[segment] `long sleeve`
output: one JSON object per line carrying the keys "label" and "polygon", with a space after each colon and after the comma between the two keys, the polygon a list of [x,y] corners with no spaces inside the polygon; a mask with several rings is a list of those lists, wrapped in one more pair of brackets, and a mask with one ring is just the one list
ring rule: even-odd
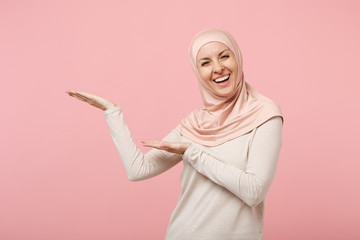
{"label": "long sleeve", "polygon": [[[104,111],[112,138],[116,146],[126,171],[129,180],[134,181],[147,179],[155,176],[167,170],[177,164],[182,159],[181,155],[155,149],[152,149],[144,155],[138,147],[137,147],[123,118],[121,107],[117,106]],[[180,135],[174,129],[163,139],[167,141],[179,141]]]}
{"label": "long sleeve", "polygon": [[200,173],[207,177],[214,182],[219,185],[226,188],[250,206],[256,206],[264,200],[265,196],[269,189],[275,173],[282,142],[281,136],[282,134],[282,121],[280,117],[273,117],[257,128],[248,156],[248,160],[245,172],[239,168],[229,164],[224,163],[221,159],[216,159],[195,145],[191,145],[185,152],[183,156],[184,161],[189,163]]}

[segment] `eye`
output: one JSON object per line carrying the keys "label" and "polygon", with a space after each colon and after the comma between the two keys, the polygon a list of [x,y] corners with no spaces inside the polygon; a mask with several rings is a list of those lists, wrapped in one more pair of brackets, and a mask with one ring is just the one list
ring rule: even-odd
{"label": "eye", "polygon": [[222,55],[221,58],[222,59],[226,59],[230,57],[228,54],[224,54],[226,55]]}
{"label": "eye", "polygon": [[202,62],[201,65],[201,66],[205,66],[209,64],[211,62],[208,61],[204,61],[206,62]]}

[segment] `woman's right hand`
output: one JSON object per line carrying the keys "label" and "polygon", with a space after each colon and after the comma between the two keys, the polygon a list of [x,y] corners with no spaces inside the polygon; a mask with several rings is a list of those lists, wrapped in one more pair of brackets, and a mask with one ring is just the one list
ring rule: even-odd
{"label": "woman's right hand", "polygon": [[102,98],[98,96],[83,92],[75,91],[71,90],[67,90],[66,93],[67,93],[71,96],[76,98],[91,105],[104,111],[112,107],[115,107],[116,105],[115,103],[106,99]]}

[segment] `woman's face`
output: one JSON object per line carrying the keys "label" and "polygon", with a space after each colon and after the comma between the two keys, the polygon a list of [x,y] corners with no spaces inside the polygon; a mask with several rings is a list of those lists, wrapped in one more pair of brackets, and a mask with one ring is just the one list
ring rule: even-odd
{"label": "woman's face", "polygon": [[206,84],[219,96],[227,97],[231,95],[234,91],[236,87],[236,80],[238,73],[238,68],[234,53],[225,45],[219,42],[211,42],[202,46],[197,54],[196,65],[201,77]]}

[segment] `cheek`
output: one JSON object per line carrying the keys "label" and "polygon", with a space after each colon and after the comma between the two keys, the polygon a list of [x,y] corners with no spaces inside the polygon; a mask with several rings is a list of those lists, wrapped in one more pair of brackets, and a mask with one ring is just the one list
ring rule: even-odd
{"label": "cheek", "polygon": [[211,73],[205,68],[206,69],[202,68],[203,69],[199,70],[199,73],[201,77],[205,82],[209,81],[210,77],[211,77]]}
{"label": "cheek", "polygon": [[234,63],[233,65],[232,63],[231,69],[233,73],[237,75],[238,71],[238,68],[236,63]]}

